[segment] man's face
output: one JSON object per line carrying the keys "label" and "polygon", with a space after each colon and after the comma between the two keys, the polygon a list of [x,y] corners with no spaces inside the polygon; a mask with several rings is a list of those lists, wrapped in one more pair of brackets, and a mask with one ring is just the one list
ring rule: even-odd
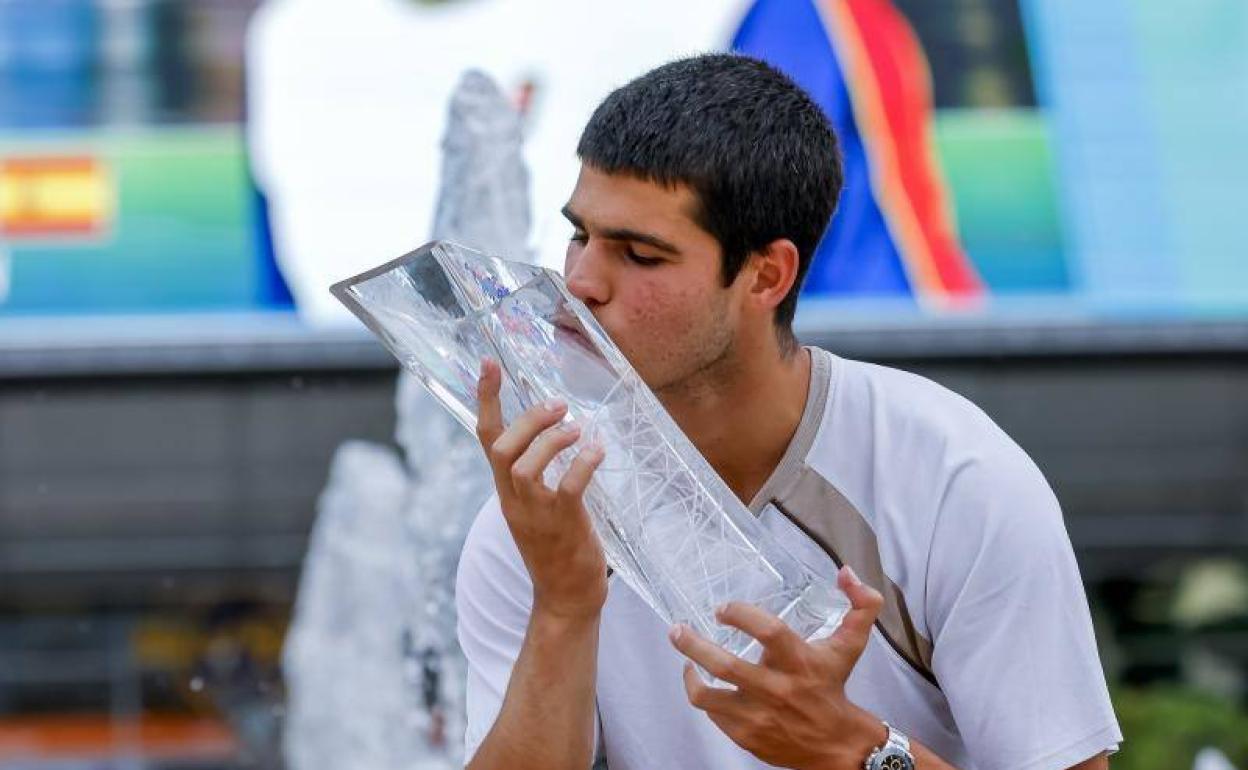
{"label": "man's face", "polygon": [[564,265],[568,289],[590,309],[648,385],[658,393],[728,360],[738,321],[736,284],[724,288],[721,276],[721,248],[715,238],[692,221],[696,198],[688,187],[672,189],[624,175],[607,174],[584,165],[564,214],[574,226]]}

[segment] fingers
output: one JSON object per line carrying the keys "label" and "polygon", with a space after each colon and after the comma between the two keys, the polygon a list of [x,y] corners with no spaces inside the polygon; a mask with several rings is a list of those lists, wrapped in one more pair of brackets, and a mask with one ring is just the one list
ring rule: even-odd
{"label": "fingers", "polygon": [[719,609],[716,613],[716,617],[721,623],[737,628],[760,642],[767,654],[767,662],[777,667],[792,670],[800,667],[805,643],[792,629],[779,618],[754,605],[743,602],[730,602]]}
{"label": "fingers", "polygon": [[756,664],[750,663],[732,654],[715,644],[703,638],[691,628],[682,624],[676,624],[669,630],[669,638],[674,647],[692,662],[701,666],[714,677],[742,689],[771,694],[780,688],[775,673]]}
{"label": "fingers", "polygon": [[478,411],[477,434],[482,446],[487,450],[502,433],[504,428],[501,404],[499,396],[501,388],[501,368],[497,361],[487,358],[482,359],[477,393],[478,401]]}
{"label": "fingers", "polygon": [[478,384],[478,416],[477,433],[492,462],[496,459],[505,467],[511,467],[539,433],[558,422],[567,411],[566,403],[556,400],[548,401],[528,409],[509,426],[504,426],[500,397],[502,378],[501,368],[497,362],[491,359],[483,359],[480,378]]}
{"label": "fingers", "polygon": [[848,663],[852,666],[867,644],[871,629],[877,618],[883,605],[883,596],[879,592],[862,582],[847,564],[838,572],[837,584],[850,600],[851,606],[835,632],[821,643],[836,647],[849,657]]}
{"label": "fingers", "polygon": [[511,476],[517,492],[522,495],[530,495],[539,490],[546,491],[543,478],[546,467],[558,453],[573,445],[580,436],[580,428],[575,425],[569,424],[556,427],[545,431],[534,440],[511,467]]}
{"label": "fingers", "polygon": [[706,713],[709,719],[727,736],[744,749],[750,750],[749,746],[742,742],[739,738],[746,723],[745,716],[750,710],[757,709],[758,704],[747,695],[738,690],[726,690],[707,685],[695,670],[693,664],[686,663],[683,670],[683,677],[686,693],[690,704]]}
{"label": "fingers", "polygon": [[510,477],[510,469],[497,467],[490,455],[492,447],[504,431],[504,427],[500,397],[502,378],[501,368],[497,361],[485,357],[481,363],[481,370],[478,385],[478,413],[477,436],[486,454],[500,499],[504,510],[509,509],[514,493]]}
{"label": "fingers", "polygon": [[[529,409],[513,421],[511,426],[504,426],[500,397],[502,373],[498,362],[487,358],[482,361],[481,374],[478,384],[478,414],[477,435],[486,453],[505,511],[517,492],[515,479],[540,481],[542,472],[552,456],[576,440],[576,436],[557,431],[552,432],[549,442],[534,442],[535,438],[562,419],[567,410],[566,404],[558,401],[549,401]],[[521,456],[531,449],[535,443],[539,444],[518,476],[514,468]],[[548,457],[538,465],[537,460],[548,453]]]}
{"label": "fingers", "polygon": [[[504,425],[500,398],[502,374],[498,361],[483,358],[478,388],[478,414],[477,435],[488,457],[499,493],[507,510],[507,501],[516,499],[516,495],[531,498],[547,490],[543,481],[545,469],[556,455],[576,443],[580,435],[579,427],[571,426],[549,431],[566,415],[567,407],[563,402],[550,401],[527,410],[509,426]],[[600,446],[587,446],[578,453],[559,485],[557,495],[562,503],[579,503],[594,472],[605,455]]]}
{"label": "fingers", "polygon": [[740,695],[738,691],[713,687],[707,684],[696,671],[692,663],[686,663],[683,668],[683,678],[687,697],[691,705],[704,711],[717,712],[728,710],[740,701]]}
{"label": "fingers", "polygon": [[556,491],[557,498],[562,505],[579,504],[593,474],[606,454],[601,446],[592,444],[581,449],[564,475]]}
{"label": "fingers", "polygon": [[543,403],[527,410],[514,420],[488,448],[491,463],[500,468],[511,468],[539,434],[559,422],[567,411],[567,405],[560,401],[552,400]]}

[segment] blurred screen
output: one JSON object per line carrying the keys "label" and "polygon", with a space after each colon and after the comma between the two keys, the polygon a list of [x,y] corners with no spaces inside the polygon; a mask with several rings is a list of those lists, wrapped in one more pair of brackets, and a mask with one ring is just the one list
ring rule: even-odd
{"label": "blurred screen", "polygon": [[264,268],[263,242],[242,144],[243,49],[246,24],[258,0],[8,0],[0,3],[0,232],[6,252],[7,295],[0,298],[2,314],[217,310],[251,310],[280,302],[281,292]]}
{"label": "blurred screen", "polygon": [[[403,218],[402,238],[378,239],[344,258],[335,274],[307,254],[296,231],[321,218],[296,207],[283,212],[275,257],[270,251],[268,202],[253,183],[244,138],[244,63],[290,57],[267,36],[247,51],[247,28],[258,0],[5,0],[0,9],[0,314],[286,309],[295,297],[305,314],[333,313],[307,299],[352,268],[382,261],[400,242],[414,246],[426,236],[437,173],[438,132],[454,73],[437,62],[474,62],[531,96],[535,231],[532,246],[545,264],[560,264],[562,228],[556,213],[568,183],[571,146],[589,108],[621,79],[619,73],[596,74],[492,36],[490,20],[503,18],[505,3],[378,1],[356,6],[291,1],[273,14],[339,25],[348,32],[392,15],[412,41],[477,39],[480,51],[424,49],[429,78],[448,82],[404,89],[392,74],[355,61],[350,42],[316,56],[351,76],[368,99],[412,103],[395,117],[430,116],[409,133],[420,148],[390,192],[375,184],[378,199],[402,200],[385,219]],[[1192,316],[1248,314],[1248,221],[1239,211],[1248,170],[1248,150],[1234,131],[1248,119],[1248,23],[1240,0],[1210,0],[1176,16],[1161,4],[1109,0],[1090,4],[1056,4],[1033,0],[897,0],[928,60],[934,103],[932,142],[962,247],[982,286],[988,316],[1021,308],[1055,314]],[[727,45],[750,4],[726,0],[689,7],[709,22],[696,32],[627,36],[637,70],[686,50]],[[366,241],[378,228],[353,221],[345,190],[363,178],[350,169],[325,207],[342,209],[342,233],[313,230],[308,237]],[[583,20],[574,3],[547,2],[543,23],[572,48]],[[384,135],[374,149],[360,135],[341,144],[355,170],[377,165],[391,146]],[[264,192],[306,188],[304,180],[271,179]],[[905,305],[883,303],[876,312],[910,312]],[[850,291],[840,300],[889,299]],[[309,146],[308,164],[324,149]],[[424,192],[403,199],[408,186]]]}

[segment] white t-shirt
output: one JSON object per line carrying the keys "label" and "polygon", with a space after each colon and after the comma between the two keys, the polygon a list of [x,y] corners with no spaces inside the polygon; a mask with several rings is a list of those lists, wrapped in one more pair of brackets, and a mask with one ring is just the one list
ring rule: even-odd
{"label": "white t-shirt", "polygon": [[[781,463],[749,507],[802,559],[831,575],[839,562],[848,561],[864,579],[885,594],[886,607],[846,687],[849,699],[919,741],[959,768],[970,769],[1055,770],[1117,748],[1121,736],[1108,696],[1080,577],[1056,498],[1029,457],[975,405],[926,379],[897,370],[846,360],[812,347],[812,384],[801,425]],[[621,580],[612,577],[602,618],[597,683],[599,750],[612,770],[751,770],[768,766],[734,744],[686,700],[681,674],[684,659],[671,647],[662,620]],[[468,663],[466,757],[471,757],[495,721],[525,634],[531,605],[531,582],[495,498],[484,507],[467,538],[456,583],[460,641]]]}

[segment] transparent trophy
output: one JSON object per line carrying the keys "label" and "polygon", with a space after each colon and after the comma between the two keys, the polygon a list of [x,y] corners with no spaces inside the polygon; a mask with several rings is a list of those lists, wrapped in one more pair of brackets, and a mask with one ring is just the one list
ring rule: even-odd
{"label": "transparent trophy", "polygon": [[[715,621],[714,610],[727,601],[746,601],[780,617],[805,639],[833,630],[849,605],[841,591],[784,549],[724,483],[685,436],[582,303],[570,295],[558,273],[537,266],[490,257],[450,242],[435,241],[391,262],[334,285],[331,290],[435,396],[468,430],[476,430],[476,389],[482,358],[499,360],[503,372],[502,407],[507,424],[531,406],[555,397],[569,404],[566,419],[582,427],[581,442],[598,442],[606,451],[584,500],[612,569],[668,623],[682,622],[736,655],[755,661],[762,650],[751,637]],[[579,444],[559,454],[547,470],[547,483],[556,484],[576,454]]]}

